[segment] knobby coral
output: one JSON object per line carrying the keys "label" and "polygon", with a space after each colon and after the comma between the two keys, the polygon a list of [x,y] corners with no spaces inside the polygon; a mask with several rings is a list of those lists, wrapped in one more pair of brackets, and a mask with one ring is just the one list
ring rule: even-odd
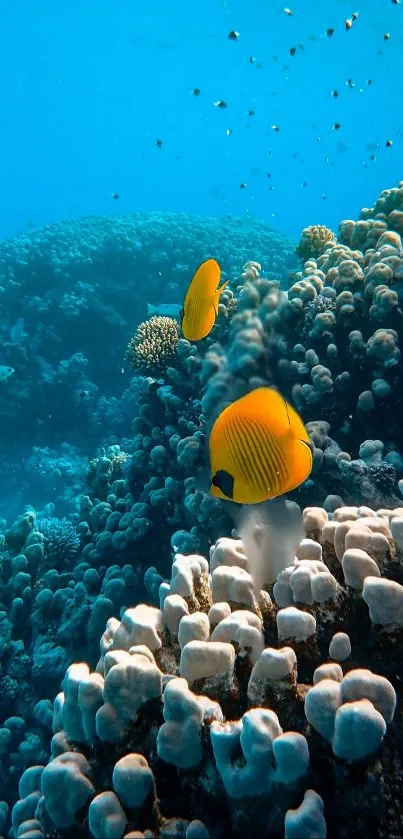
{"label": "knobby coral", "polygon": [[334,233],[324,225],[312,225],[303,229],[300,241],[296,249],[296,253],[301,259],[306,260],[312,257],[317,257],[324,253],[325,249],[331,244],[335,242]]}
{"label": "knobby coral", "polygon": [[20,782],[20,800],[13,809],[13,825],[19,836],[35,828],[35,836],[82,837],[214,839],[262,836],[326,837],[326,817],[335,837],[401,836],[401,797],[393,793],[401,773],[401,734],[393,723],[401,697],[399,643],[403,625],[403,587],[393,578],[402,574],[403,510],[340,507],[330,520],[324,509],[309,507],[303,513],[305,538],[296,537],[290,565],[280,572],[275,585],[256,591],[247,545],[239,539],[221,538],[210,550],[210,563],[201,555],[175,555],[170,581],[160,583],[160,608],[142,604],[125,610],[119,620],[111,617],[102,636],[99,661],[93,673],[85,662],[70,665],[54,705],[51,757],[47,765],[28,768]]}

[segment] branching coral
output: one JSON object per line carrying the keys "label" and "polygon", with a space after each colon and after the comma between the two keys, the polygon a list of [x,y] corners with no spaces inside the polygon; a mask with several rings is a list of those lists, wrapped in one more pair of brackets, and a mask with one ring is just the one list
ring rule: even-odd
{"label": "branching coral", "polygon": [[60,519],[52,517],[35,520],[35,530],[43,535],[44,557],[47,565],[57,569],[70,566],[78,552],[80,545],[80,539],[75,526],[66,518]]}
{"label": "branching coral", "polygon": [[165,369],[175,356],[179,340],[179,326],[176,320],[165,316],[154,316],[149,320],[142,322],[137,329],[135,334],[129,343],[126,352],[126,358],[132,369],[139,373],[146,375],[160,373]]}

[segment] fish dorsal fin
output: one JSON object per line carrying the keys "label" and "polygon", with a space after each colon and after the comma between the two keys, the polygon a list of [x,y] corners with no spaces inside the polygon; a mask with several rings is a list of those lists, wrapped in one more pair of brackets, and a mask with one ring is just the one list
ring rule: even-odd
{"label": "fish dorsal fin", "polygon": [[203,270],[203,281],[206,285],[209,292],[214,292],[219,284],[221,276],[221,270],[220,266],[216,260],[212,258],[207,260],[200,266]]}
{"label": "fish dorsal fin", "polygon": [[215,259],[211,258],[206,260],[200,265],[195,273],[191,283],[191,286],[199,291],[203,291],[207,296],[214,293],[220,281],[221,274],[221,270],[219,265]]}
{"label": "fish dorsal fin", "polygon": [[310,439],[302,420],[296,411],[287,401],[277,389],[267,386],[265,387],[256,389],[254,392],[259,405],[259,412],[263,412],[271,427],[276,429],[280,435],[284,434],[291,439],[300,439],[304,441],[309,445]]}
{"label": "fish dorsal fin", "polygon": [[287,403],[287,412],[290,424],[290,430],[294,438],[299,440],[312,449],[312,444],[308,433],[305,425],[302,419],[295,409]]}
{"label": "fish dorsal fin", "polygon": [[272,428],[276,428],[278,433],[287,433],[291,427],[291,420],[290,413],[288,409],[289,407],[280,392],[274,388],[269,386],[265,386],[252,391],[253,397],[250,393],[251,398],[254,402],[255,408],[264,418],[265,422],[268,422]]}

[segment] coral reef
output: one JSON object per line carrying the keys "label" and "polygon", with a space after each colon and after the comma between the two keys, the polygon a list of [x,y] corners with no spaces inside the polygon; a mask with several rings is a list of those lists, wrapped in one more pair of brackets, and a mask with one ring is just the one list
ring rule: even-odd
{"label": "coral reef", "polygon": [[[4,434],[11,441],[4,456],[4,469],[10,474],[21,474],[21,444],[26,426],[35,428],[36,451],[48,449],[56,461],[67,436],[78,457],[97,446],[122,445],[131,435],[131,421],[138,413],[139,396],[149,384],[136,375],[124,391],[130,366],[122,368],[122,355],[142,309],[136,296],[131,317],[128,296],[128,272],[144,274],[145,289],[151,280],[145,269],[147,252],[167,264],[171,246],[168,231],[178,225],[176,260],[186,244],[186,260],[160,272],[166,281],[170,271],[178,269],[177,293],[160,282],[160,299],[181,299],[194,266],[188,262],[204,256],[209,233],[226,275],[231,276],[231,285],[222,296],[217,323],[210,337],[197,348],[180,342],[171,362],[142,372],[158,375],[162,385],[169,387],[169,422],[176,431],[191,398],[196,401],[203,397],[202,410],[197,410],[197,422],[208,427],[221,405],[258,383],[275,383],[293,401],[306,422],[316,422],[315,495],[311,500],[321,504],[327,493],[338,494],[348,503],[364,481],[371,495],[358,497],[378,507],[387,488],[387,504],[397,503],[397,483],[403,475],[401,405],[397,397],[400,371],[402,245],[396,219],[402,210],[401,187],[385,192],[372,209],[364,209],[358,221],[342,221],[337,237],[324,240],[321,255],[306,260],[287,293],[281,286],[292,249],[270,230],[261,263],[248,261],[241,270],[242,245],[235,246],[233,259],[229,258],[231,237],[221,239],[213,221],[203,223],[191,218],[135,216],[125,220],[93,219],[59,226],[4,243],[1,259],[4,309],[17,315],[17,302],[26,301],[22,327],[4,323],[0,335],[4,358],[17,372],[5,384]],[[92,289],[89,305],[82,307],[74,330],[60,321],[64,311],[53,294],[56,269],[60,294],[67,276]],[[41,262],[47,291],[42,296],[49,308],[44,315],[28,305]],[[378,464],[360,455],[360,444],[380,439],[384,447]],[[58,500],[58,466],[54,467],[54,484],[44,502]],[[107,361],[94,339],[98,333],[108,345]],[[33,468],[24,476],[26,486],[38,484]],[[105,294],[111,283],[115,294],[99,305],[97,295]],[[23,458],[31,464],[36,455],[31,449]],[[256,255],[260,258],[262,241],[257,233]],[[343,487],[349,483],[354,492],[343,497]],[[165,256],[161,254],[161,240],[167,237]],[[86,235],[93,245],[85,256]],[[108,247],[116,258],[112,284],[112,260]],[[71,262],[70,248],[74,250],[76,262]],[[116,280],[116,270],[121,271],[121,282]],[[343,453],[354,462],[350,468]],[[112,305],[120,315],[112,316]],[[135,223],[140,227],[134,238]]]}
{"label": "coral reef", "polygon": [[[85,459],[98,446],[108,446],[130,435],[132,418],[136,415],[136,397],[141,385],[138,376],[132,379],[130,365],[123,366],[124,350],[137,325],[147,317],[147,303],[182,303],[186,288],[198,264],[213,251],[220,263],[225,277],[237,276],[252,249],[273,276],[283,279],[295,261],[292,242],[263,222],[228,218],[206,219],[184,214],[139,213],[122,217],[92,216],[78,220],[61,221],[33,232],[18,235],[0,242],[0,291],[2,302],[0,325],[1,363],[16,371],[2,386],[0,417],[2,425],[1,464],[3,480],[13,482],[13,513],[3,510],[8,517],[19,513],[27,499],[34,499],[37,508],[50,501],[58,502],[61,487],[57,472],[45,474],[46,449],[51,454],[48,461]],[[49,489],[45,498],[37,500],[38,483]],[[62,456],[66,440],[75,454],[72,458]],[[41,449],[44,453],[37,468],[33,462]]]}
{"label": "coral reef", "polygon": [[287,293],[277,282],[261,276],[258,267],[246,273],[240,289],[236,292],[238,303],[226,340],[209,347],[203,360],[202,377],[204,388],[202,407],[209,424],[229,401],[262,384],[274,384],[293,402],[307,423],[315,448],[313,482],[305,484],[310,496],[300,493],[299,501],[322,503],[326,494],[338,494],[347,502],[353,501],[380,506],[384,500],[391,504],[399,503],[398,481],[402,475],[403,461],[400,342],[402,336],[401,287],[403,252],[400,233],[388,227],[390,214],[402,206],[402,191],[400,187],[387,193],[389,214],[383,212],[383,198],[370,210],[363,210],[361,220],[341,222],[338,238],[329,240],[320,256],[306,260]]}
{"label": "coral reef", "polygon": [[[402,741],[399,649],[403,624],[402,574],[403,414],[401,391],[403,185],[387,191],[355,221],[342,221],[337,235],[319,235],[315,251],[298,252],[304,261],[287,292],[281,284],[292,261],[292,248],[273,232],[252,223],[249,247],[243,224],[227,221],[238,242],[221,234],[227,224],[164,215],[64,224],[0,245],[3,298],[11,320],[0,327],[4,362],[17,371],[4,385],[4,481],[10,489],[10,502],[2,504],[0,604],[0,796],[14,804],[20,774],[19,802],[12,815],[14,833],[72,837],[143,835],[215,838],[263,834],[290,837],[315,835],[346,839],[354,827],[356,837],[401,837],[400,789]],[[313,476],[291,496],[304,509],[305,537],[285,565],[281,564],[289,534],[280,530],[271,573],[255,591],[247,535],[234,541],[234,510],[206,494],[207,436],[220,409],[253,387],[275,384],[304,417],[314,447]],[[131,345],[135,374],[129,383],[122,363],[124,348],[141,316],[139,298],[128,302],[129,278],[137,275],[136,289],[154,287],[154,301],[178,302],[196,264],[210,252],[210,243],[231,281],[221,299],[213,333],[196,345],[182,339],[174,320],[168,354],[137,359],[138,336]],[[7,808],[0,803],[0,833],[7,829]],[[35,430],[24,449],[22,425]],[[44,286],[40,298],[34,287],[41,269]],[[22,299],[23,321],[12,325]],[[148,320],[136,335],[154,330]],[[94,249],[85,253],[87,233]],[[245,261],[252,251],[259,261]]]}
{"label": "coral reef", "polygon": [[[248,557],[240,539],[219,539],[210,551],[210,564],[202,555],[175,555],[170,581],[160,584],[160,608],[140,604],[125,610],[120,620],[110,619],[101,638],[99,662],[92,671],[85,662],[69,666],[53,708],[53,734],[49,762],[26,769],[20,781],[20,798],[12,812],[13,831],[37,830],[36,836],[87,837],[182,837],[325,836],[346,837],[400,836],[402,751],[400,656],[403,609],[403,509],[374,511],[366,507],[339,507],[330,517],[322,507],[303,510],[304,536],[274,586],[265,583],[260,593],[254,589]],[[272,558],[267,556],[266,575]]]}
{"label": "coral reef", "polygon": [[[97,389],[110,396],[120,394],[118,373],[125,347],[135,327],[147,314],[147,303],[182,302],[186,288],[198,264],[210,253],[214,253],[226,276],[236,276],[252,250],[260,261],[269,268],[272,276],[283,277],[294,262],[292,242],[263,222],[231,218],[216,219],[173,213],[138,213],[120,217],[96,216],[58,222],[40,230],[15,236],[0,243],[0,284],[2,299],[2,318],[0,326],[0,343],[3,363],[16,369],[5,390],[7,399],[0,409],[5,434],[8,428],[23,435],[27,426],[37,427],[43,438],[37,443],[52,446],[58,434],[70,427],[69,441],[73,442],[71,432],[77,422],[91,434],[91,417],[97,407]],[[64,371],[78,350],[91,372],[87,379],[85,368]],[[49,411],[41,413],[39,428],[37,410],[41,403],[49,405]],[[60,386],[64,387],[63,404],[70,410],[61,411]],[[86,391],[89,397],[83,399],[78,395]]]}

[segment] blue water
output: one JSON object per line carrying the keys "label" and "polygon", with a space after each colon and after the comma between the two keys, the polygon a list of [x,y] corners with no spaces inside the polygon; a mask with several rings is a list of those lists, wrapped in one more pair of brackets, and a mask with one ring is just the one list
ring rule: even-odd
{"label": "blue water", "polygon": [[[212,214],[251,214],[266,219],[295,237],[303,226],[317,221],[336,228],[341,218],[356,217],[364,203],[370,205],[383,187],[395,184],[401,176],[402,130],[399,105],[401,95],[399,65],[403,46],[402,7],[387,0],[369,0],[356,9],[345,1],[290,0],[293,16],[286,15],[281,0],[203,0],[202,4],[183,0],[151,0],[147,4],[126,0],[72,0],[64,4],[43,0],[15,0],[4,5],[0,33],[0,238],[25,228],[27,223],[39,225],[61,218],[94,212],[107,213],[157,209]],[[360,13],[351,30],[345,31],[344,22],[355,10]],[[241,32],[238,41],[227,40],[230,29]],[[221,98],[229,107],[221,110],[212,105]],[[329,26],[336,30],[332,39],[324,35]],[[291,47],[298,47],[294,57],[288,56]],[[335,121],[342,125],[338,131],[331,130]],[[115,201],[109,196],[116,191],[121,197]],[[355,87],[345,87],[350,77]],[[200,96],[191,93],[197,86]]]}

